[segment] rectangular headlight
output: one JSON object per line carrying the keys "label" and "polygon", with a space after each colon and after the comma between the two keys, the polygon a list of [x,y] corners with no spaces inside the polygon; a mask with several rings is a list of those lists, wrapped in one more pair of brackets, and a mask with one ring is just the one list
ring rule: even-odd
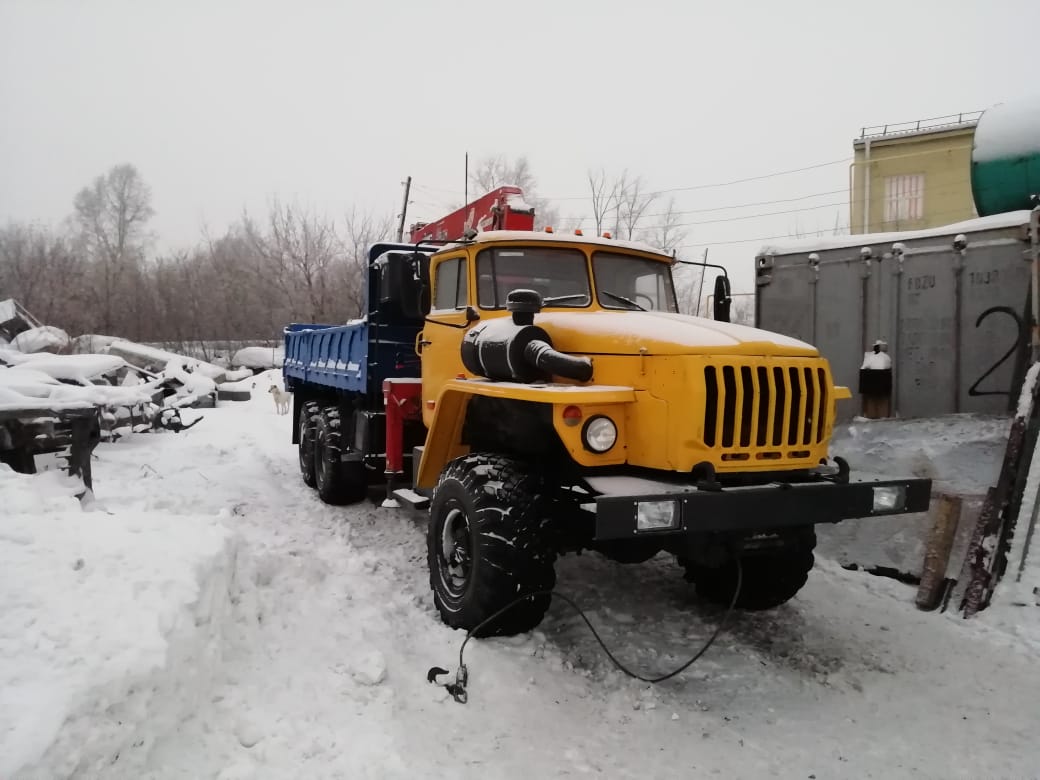
{"label": "rectangular headlight", "polygon": [[873,488],[873,512],[897,512],[902,510],[906,504],[906,491],[905,486],[898,485],[896,486],[882,486]]}
{"label": "rectangular headlight", "polygon": [[637,502],[637,531],[662,530],[677,527],[679,519],[678,502],[673,500],[665,500],[663,501],[643,501]]}

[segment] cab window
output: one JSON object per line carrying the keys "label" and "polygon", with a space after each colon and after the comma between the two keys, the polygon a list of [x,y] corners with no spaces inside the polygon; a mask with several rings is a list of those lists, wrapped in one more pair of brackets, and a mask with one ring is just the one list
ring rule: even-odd
{"label": "cab window", "polygon": [[678,308],[671,275],[671,269],[668,263],[630,255],[606,252],[596,252],[593,256],[593,266],[599,303],[604,308],[611,309],[677,312]]}
{"label": "cab window", "polygon": [[484,310],[505,308],[509,292],[516,289],[531,289],[541,294],[545,307],[586,307],[592,302],[585,254],[577,250],[549,247],[536,247],[525,246],[484,249],[477,256],[478,304]]}
{"label": "cab window", "polygon": [[465,258],[450,258],[440,262],[437,266],[434,284],[434,310],[456,310],[466,308],[468,292]]}

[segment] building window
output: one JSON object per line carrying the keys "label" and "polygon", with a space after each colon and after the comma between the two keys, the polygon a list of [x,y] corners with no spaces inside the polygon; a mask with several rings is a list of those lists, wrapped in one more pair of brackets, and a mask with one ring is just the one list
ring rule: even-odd
{"label": "building window", "polygon": [[924,217],[924,173],[885,177],[885,221],[890,223],[920,220]]}

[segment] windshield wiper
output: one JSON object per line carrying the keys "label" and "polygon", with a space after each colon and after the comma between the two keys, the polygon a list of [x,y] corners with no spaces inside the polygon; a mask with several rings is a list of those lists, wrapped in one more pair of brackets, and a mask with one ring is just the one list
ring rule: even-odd
{"label": "windshield wiper", "polygon": [[543,305],[552,305],[561,302],[570,300],[583,299],[583,300],[588,298],[588,294],[584,293],[580,294],[573,294],[547,297],[542,300]]}
{"label": "windshield wiper", "polygon": [[637,310],[644,311],[648,311],[648,310],[636,302],[623,296],[601,289],[600,289],[598,294],[604,295],[618,302],[629,305]]}

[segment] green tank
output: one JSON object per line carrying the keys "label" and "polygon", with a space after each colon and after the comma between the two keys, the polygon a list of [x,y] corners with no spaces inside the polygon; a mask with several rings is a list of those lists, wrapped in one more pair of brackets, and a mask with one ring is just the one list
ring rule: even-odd
{"label": "green tank", "polygon": [[1040,194],[1040,94],[1029,98],[995,105],[983,113],[976,128],[972,152],[971,173],[972,194],[979,217],[1033,208],[1032,196]]}

